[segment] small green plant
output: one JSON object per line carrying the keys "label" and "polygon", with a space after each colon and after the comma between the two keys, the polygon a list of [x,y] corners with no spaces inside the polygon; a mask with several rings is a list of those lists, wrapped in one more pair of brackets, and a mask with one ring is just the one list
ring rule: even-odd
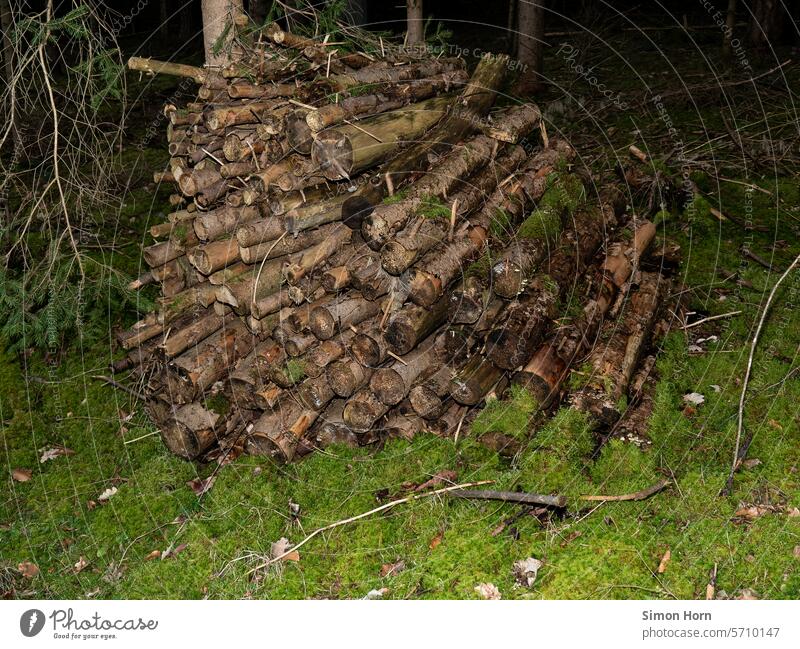
{"label": "small green plant", "polygon": [[388,195],[383,199],[382,204],[386,205],[390,205],[402,202],[407,197],[409,192],[408,189],[403,189],[398,191],[391,195]]}

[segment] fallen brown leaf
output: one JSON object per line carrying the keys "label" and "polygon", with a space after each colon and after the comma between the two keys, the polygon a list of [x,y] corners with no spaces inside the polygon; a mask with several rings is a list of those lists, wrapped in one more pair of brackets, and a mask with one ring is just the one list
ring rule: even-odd
{"label": "fallen brown leaf", "polygon": [[444,470],[435,474],[428,480],[417,486],[413,491],[421,491],[429,488],[438,487],[444,484],[454,484],[457,478],[457,472],[450,470]]}
{"label": "fallen brown leaf", "polygon": [[395,576],[401,572],[405,569],[405,563],[402,559],[394,563],[387,563],[382,565],[380,572],[381,577]]}
{"label": "fallen brown leaf", "polygon": [[159,550],[153,550],[144,557],[144,561],[148,561],[162,557],[161,556],[161,551]]}
{"label": "fallen brown leaf", "polygon": [[768,423],[773,429],[779,430],[783,430],[783,426],[777,421],[774,419],[770,419],[769,418]]}
{"label": "fallen brown leaf", "polygon": [[560,545],[562,548],[565,547],[574,540],[582,535],[582,531],[575,530],[568,535],[562,542]]}
{"label": "fallen brown leaf", "polygon": [[84,556],[81,555],[78,560],[73,566],[75,574],[79,573],[87,567],[88,563]]}
{"label": "fallen brown leaf", "polygon": [[790,517],[794,518],[796,517],[800,517],[800,511],[797,507],[793,507],[787,511],[787,516]]}
{"label": "fallen brown leaf", "polygon": [[215,480],[215,476],[213,475],[204,479],[196,478],[185,483],[192,489],[196,496],[200,497],[211,489]]}
{"label": "fallen brown leaf", "polygon": [[39,569],[37,565],[29,561],[25,561],[18,564],[17,568],[24,578],[32,579],[39,574]]}
{"label": "fallen brown leaf", "polygon": [[429,544],[429,548],[432,550],[439,546],[441,543],[443,538],[443,534],[444,533],[440,532],[433,538]]}
{"label": "fallen brown leaf", "polygon": [[54,446],[44,450],[40,458],[40,463],[44,463],[50,460],[52,460],[60,456],[74,455],[74,451],[64,446]]}
{"label": "fallen brown leaf", "polygon": [[658,574],[664,574],[671,559],[671,552],[668,547],[661,559],[657,570]]}
{"label": "fallen brown leaf", "polygon": [[188,547],[188,543],[184,543],[177,546],[173,549],[164,551],[161,555],[161,560],[163,560],[174,557],[183,551]]}
{"label": "fallen brown leaf", "polygon": [[12,470],[12,477],[14,481],[21,482],[26,482],[30,480],[32,476],[32,471],[29,469],[24,469],[18,468]]}
{"label": "fallen brown leaf", "polygon": [[794,547],[793,553],[794,557],[800,559],[800,545],[798,545]]}

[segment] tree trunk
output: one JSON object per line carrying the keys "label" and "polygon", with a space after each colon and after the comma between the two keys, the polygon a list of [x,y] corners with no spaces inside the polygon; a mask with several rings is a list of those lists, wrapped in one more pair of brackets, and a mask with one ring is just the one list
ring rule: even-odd
{"label": "tree trunk", "polygon": [[785,24],[784,17],[785,10],[782,0],[753,0],[752,4],[749,35],[750,44],[756,48],[773,48],[777,46]]}
{"label": "tree trunk", "polygon": [[424,27],[423,0],[407,0],[407,30],[406,45],[413,46],[424,43]]}
{"label": "tree trunk", "polygon": [[523,66],[517,87],[517,92],[521,95],[527,95],[540,89],[542,82],[544,31],[544,0],[518,0],[518,19],[517,62]]}
{"label": "tree trunk", "polygon": [[722,54],[726,57],[730,57],[731,53],[731,41],[733,37],[736,19],[737,5],[737,0],[728,0],[728,3],[726,19],[726,27],[723,36]]}
{"label": "tree trunk", "polygon": [[203,30],[205,58],[207,66],[220,67],[229,62],[229,56],[228,49],[231,43],[233,35],[233,22],[236,17],[243,13],[243,0],[202,0]]}

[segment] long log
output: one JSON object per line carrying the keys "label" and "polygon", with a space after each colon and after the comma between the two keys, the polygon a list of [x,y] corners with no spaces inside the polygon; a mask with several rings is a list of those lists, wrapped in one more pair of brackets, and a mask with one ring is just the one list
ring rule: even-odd
{"label": "long log", "polygon": [[475,354],[467,364],[451,381],[451,396],[458,403],[464,405],[474,405],[480,402],[498,382],[503,376],[503,371],[483,356]]}
{"label": "long log", "polygon": [[[406,271],[424,254],[445,240],[450,233],[450,220],[423,216],[410,223],[385,244],[381,251],[382,267],[391,274],[398,275]],[[446,205],[457,218],[463,218],[479,206],[482,201],[495,190],[498,184],[507,178],[525,159],[525,151],[522,147],[514,146],[506,150],[495,159],[493,163],[469,178],[468,185],[447,196]]]}
{"label": "long log", "polygon": [[357,125],[351,125],[322,131],[314,139],[311,148],[311,156],[314,163],[326,177],[332,180],[351,179],[357,172],[373,166],[396,150],[403,144],[417,140],[428,130],[443,118],[452,102],[452,97],[442,96],[423,101],[405,108],[362,121]]}
{"label": "long log", "polygon": [[309,319],[310,329],[319,340],[328,340],[341,331],[366,320],[381,312],[381,304],[376,301],[369,301],[357,295],[352,295],[346,298],[335,300],[325,305],[316,307],[310,314]]}

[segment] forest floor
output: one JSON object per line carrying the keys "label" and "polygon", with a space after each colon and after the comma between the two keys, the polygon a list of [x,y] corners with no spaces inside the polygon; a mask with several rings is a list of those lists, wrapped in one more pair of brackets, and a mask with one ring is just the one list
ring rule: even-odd
{"label": "forest floor", "polygon": [[[558,55],[547,61],[558,84],[540,100],[553,124],[567,126],[585,160],[600,172],[610,170],[633,142],[659,158],[679,146],[645,93],[646,86],[677,93],[664,101],[686,152],[692,151],[696,179],[718,210],[744,221],[751,200],[753,231],[714,218],[708,210],[664,219],[659,228],[682,245],[681,281],[685,308],[703,316],[741,312],[685,331],[675,318],[658,354],[655,406],[641,445],[612,439],[594,458],[595,438],[583,415],[565,408],[531,437],[516,460],[502,459],[466,435],[456,443],[427,434],[375,448],[330,448],[289,466],[246,455],[225,466],[193,464],[169,455],[137,401],[95,379],[119,353],[112,347],[113,329],[133,322],[132,314],[109,313],[104,336],[83,336],[58,356],[0,354],[0,433],[5,471],[0,489],[0,592],[33,598],[361,598],[374,589],[387,588],[386,598],[475,598],[477,584],[492,582],[505,598],[704,598],[714,572],[717,597],[800,598],[800,382],[798,378],[800,272],[793,273],[779,292],[758,346],[746,406],[746,426],[756,435],[729,497],[719,496],[731,465],[740,392],[754,329],[770,289],[797,253],[800,193],[797,168],[778,162],[780,130],[795,119],[786,80],[767,76],[757,95],[744,85],[716,91],[707,63],[690,57],[659,58],[657,45],[639,42],[621,55],[637,75],[620,74],[620,58],[594,60],[594,75],[620,96],[627,109],[601,104],[595,86],[575,74],[575,64]],[[269,555],[271,544],[284,537],[295,543],[316,528],[369,510],[404,490],[404,483],[422,483],[443,470],[456,471],[459,481],[494,480],[494,488],[576,496],[636,492],[666,477],[672,485],[646,501],[575,505],[561,515],[532,516],[513,505],[439,498],[419,500],[318,536],[300,550],[299,558],[248,577],[255,555]],[[114,224],[117,245],[110,262],[133,277],[139,270],[138,251],[148,224],[162,219],[167,195],[146,180],[147,171],[163,160],[162,124],[143,152],[131,147],[142,170]],[[512,571],[513,562],[530,557],[544,561],[533,589],[517,586]],[[159,98],[142,105],[139,139],[172,89],[164,86]],[[737,150],[721,117],[721,108],[737,115],[734,127],[749,144]],[[200,498],[186,483],[213,475],[214,485]],[[774,265],[771,271],[738,252],[743,244]],[[45,449],[67,447],[71,452],[41,462]],[[683,397],[692,391],[705,396],[702,404],[688,407]],[[31,471],[28,481],[12,479],[19,469]],[[674,52],[680,43],[659,41],[658,46]],[[290,515],[290,502],[300,506],[299,518]],[[738,274],[739,283],[724,278],[727,270]]]}

